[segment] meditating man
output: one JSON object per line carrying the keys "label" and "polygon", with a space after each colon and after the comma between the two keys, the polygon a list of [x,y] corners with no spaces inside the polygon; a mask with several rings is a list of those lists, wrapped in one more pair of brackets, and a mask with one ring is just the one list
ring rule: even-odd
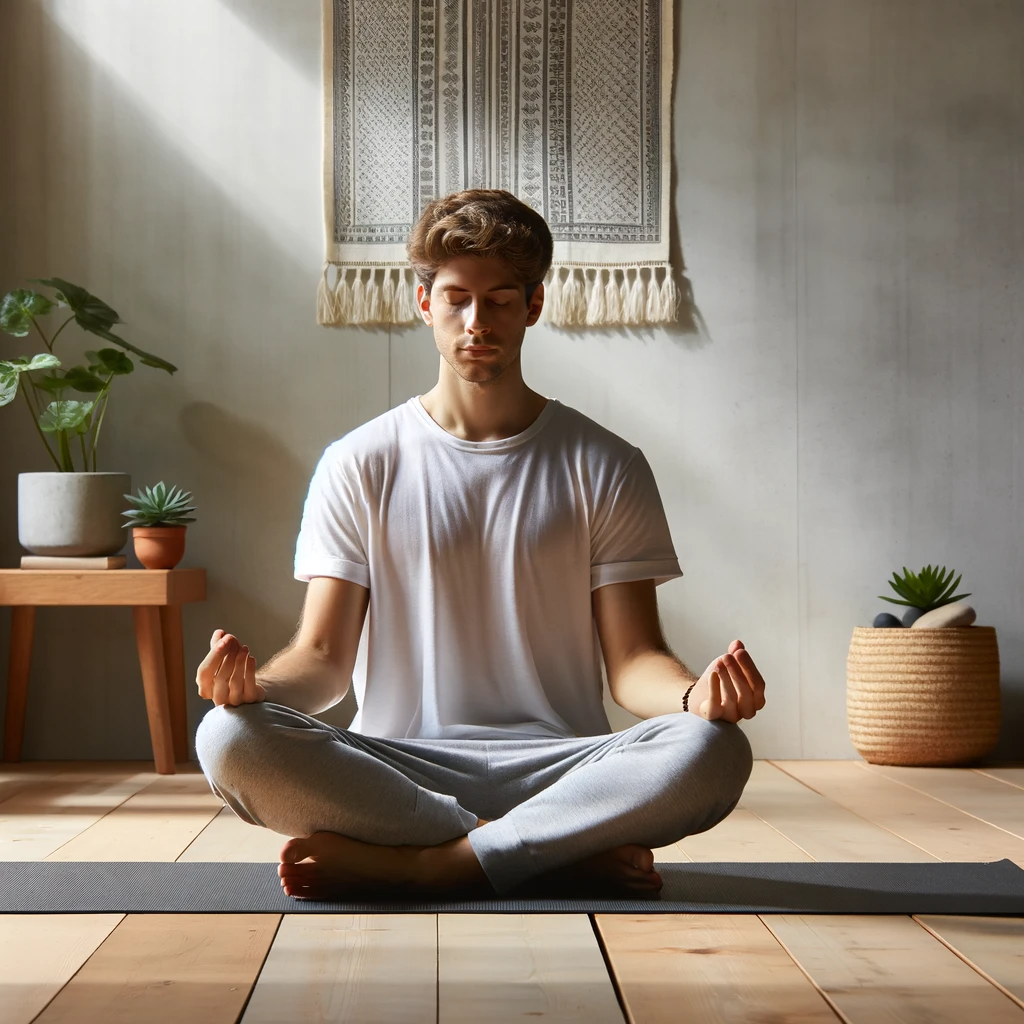
{"label": "meditating man", "polygon": [[[681,574],[654,476],[642,451],[579,412],[526,386],[520,362],[525,332],[541,315],[553,241],[545,219],[506,191],[470,189],[430,203],[408,239],[408,254],[418,277],[417,304],[440,353],[437,385],[348,433],[325,449],[309,485],[296,546],[295,577],[308,582],[299,628],[292,641],[261,668],[235,636],[218,629],[197,674],[199,693],[214,703],[196,732],[197,755],[213,790],[244,820],[291,837],[281,851],[279,873],[284,892],[296,898],[338,898],[369,887],[504,894],[524,883],[598,879],[630,892],[655,893],[661,885],[652,850],[713,826],[733,809],[751,770],[751,748],[737,724],[764,706],[764,680],[738,639],[697,678],[672,654],[661,632],[654,587]],[[348,730],[311,718],[340,701],[354,682],[359,711]],[[602,655],[611,698],[643,721],[613,733],[602,703]]]}

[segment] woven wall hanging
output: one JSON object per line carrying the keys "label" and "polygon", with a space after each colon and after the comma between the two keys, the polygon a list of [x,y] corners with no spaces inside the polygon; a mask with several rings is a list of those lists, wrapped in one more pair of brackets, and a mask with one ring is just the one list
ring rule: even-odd
{"label": "woven wall hanging", "polygon": [[334,0],[323,0],[325,117],[324,146],[326,262],[316,298],[319,324],[416,323],[415,279],[405,257],[405,240],[429,200],[470,187],[505,188],[545,216],[555,240],[554,264],[546,280],[545,320],[557,326],[654,324],[676,320],[677,292],[669,267],[672,41],[672,0]]}

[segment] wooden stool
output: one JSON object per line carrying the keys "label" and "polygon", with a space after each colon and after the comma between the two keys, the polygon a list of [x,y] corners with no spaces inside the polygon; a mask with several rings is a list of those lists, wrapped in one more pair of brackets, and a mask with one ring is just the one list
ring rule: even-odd
{"label": "wooden stool", "polygon": [[12,616],[3,758],[6,763],[20,761],[23,737],[36,607],[42,605],[67,606],[128,605],[132,607],[155,765],[159,774],[175,774],[175,761],[188,761],[188,745],[181,610],[182,603],[206,600],[205,568],[162,570],[52,570],[0,569],[0,606],[12,606]]}

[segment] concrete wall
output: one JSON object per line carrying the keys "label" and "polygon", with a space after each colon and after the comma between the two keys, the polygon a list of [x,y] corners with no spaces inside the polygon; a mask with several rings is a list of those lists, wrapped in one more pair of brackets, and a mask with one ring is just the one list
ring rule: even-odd
{"label": "concrete wall", "polygon": [[[1007,0],[680,0],[675,93],[675,230],[707,334],[678,331],[560,333],[540,326],[528,333],[523,365],[528,382],[606,424],[644,449],[659,480],[685,576],[660,588],[665,634],[696,673],[739,637],[769,680],[769,706],[745,727],[759,756],[852,757],[845,721],[845,659],[853,626],[870,624],[893,569],[939,564],[957,568],[983,623],[999,629],[1006,713],[1001,757],[1024,757],[1024,589],[1021,389],[1024,377],[1024,5]],[[320,329],[314,322],[314,289],[322,266],[319,0],[4,0],[0,15],[0,292],[52,274],[84,284],[121,313],[126,337],[180,365],[174,378],[143,367],[116,388],[105,425],[100,468],[131,471],[136,485],[163,479],[193,490],[198,508],[184,564],[208,567],[209,601],[185,608],[186,655],[191,677],[216,626],[238,632],[262,662],[291,638],[305,587],[291,578],[293,545],[309,475],[326,443],[434,383],[438,362],[429,330]],[[27,759],[148,758],[150,743],[128,609],[42,609],[39,613],[25,747]],[[24,408],[0,409],[0,566],[17,565],[16,474],[49,468]],[[344,726],[353,712],[349,699],[323,716]],[[7,663],[8,616],[0,613],[0,665]],[[209,705],[190,692],[191,728]],[[80,334],[62,351],[69,356],[92,346]],[[3,356],[32,349],[0,336]]]}

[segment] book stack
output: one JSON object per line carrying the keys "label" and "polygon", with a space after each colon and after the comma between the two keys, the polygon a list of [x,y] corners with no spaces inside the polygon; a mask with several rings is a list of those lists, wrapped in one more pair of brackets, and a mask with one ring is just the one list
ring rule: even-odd
{"label": "book stack", "polygon": [[81,570],[94,570],[121,569],[126,567],[126,555],[93,556],[66,556],[22,555],[20,567],[24,569]]}

